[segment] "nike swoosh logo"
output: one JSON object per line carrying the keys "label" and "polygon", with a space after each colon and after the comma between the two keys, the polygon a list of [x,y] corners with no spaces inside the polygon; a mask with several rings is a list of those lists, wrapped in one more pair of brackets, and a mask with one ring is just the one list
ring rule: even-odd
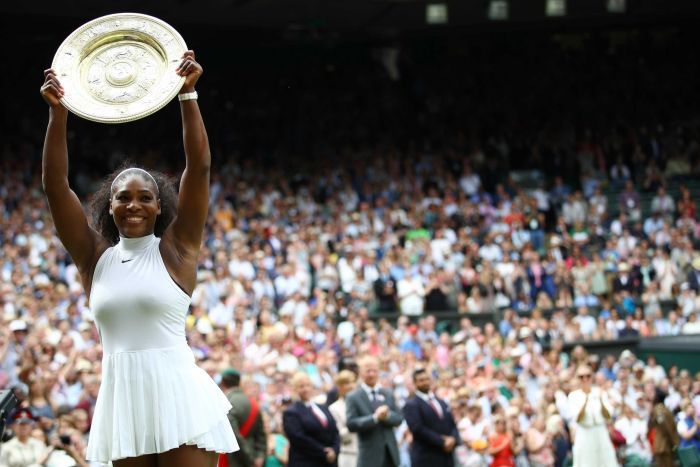
{"label": "nike swoosh logo", "polygon": [[123,260],[120,262],[125,263],[133,260],[135,258],[130,258],[132,259]]}

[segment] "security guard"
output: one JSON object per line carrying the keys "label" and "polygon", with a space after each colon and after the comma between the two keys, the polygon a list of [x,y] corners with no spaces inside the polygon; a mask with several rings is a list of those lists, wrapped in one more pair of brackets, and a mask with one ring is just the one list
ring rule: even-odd
{"label": "security guard", "polygon": [[240,387],[241,374],[235,369],[229,368],[221,372],[221,385],[229,400],[232,405],[228,417],[241,449],[228,455],[228,467],[262,467],[267,453],[267,438],[262,411],[255,400],[246,396]]}

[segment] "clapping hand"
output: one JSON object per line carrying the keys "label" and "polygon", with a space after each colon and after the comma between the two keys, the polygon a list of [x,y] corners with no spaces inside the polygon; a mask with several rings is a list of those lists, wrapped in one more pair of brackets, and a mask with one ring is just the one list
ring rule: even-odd
{"label": "clapping hand", "polygon": [[445,453],[449,453],[453,451],[456,445],[456,440],[454,437],[450,436],[444,436],[443,439],[444,441],[443,450]]}
{"label": "clapping hand", "polygon": [[331,464],[335,463],[336,458],[336,454],[333,448],[329,447],[325,447],[327,448],[324,448],[324,451],[326,458],[327,463]]}
{"label": "clapping hand", "polygon": [[386,405],[382,405],[375,410],[374,414],[377,419],[381,421],[385,420],[389,415],[389,407]]}

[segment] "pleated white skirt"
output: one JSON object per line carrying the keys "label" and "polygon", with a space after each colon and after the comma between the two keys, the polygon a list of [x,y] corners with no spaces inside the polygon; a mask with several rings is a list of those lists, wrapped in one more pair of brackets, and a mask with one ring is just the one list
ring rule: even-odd
{"label": "pleated white skirt", "polygon": [[191,349],[186,346],[121,352],[104,356],[101,382],[89,436],[86,456],[88,460],[103,463],[124,458],[164,452],[178,447],[184,444],[193,445],[205,450],[221,453],[238,451],[239,447],[227,417],[231,405],[225,395],[208,374],[196,365]]}
{"label": "pleated white skirt", "polygon": [[611,439],[606,425],[603,424],[591,427],[587,427],[577,426],[572,450],[573,452],[573,467],[617,467],[619,466]]}

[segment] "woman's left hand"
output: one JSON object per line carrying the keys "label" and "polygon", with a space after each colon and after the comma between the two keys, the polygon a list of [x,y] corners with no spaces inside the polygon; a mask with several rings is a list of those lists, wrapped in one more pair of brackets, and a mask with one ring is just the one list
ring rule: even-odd
{"label": "woman's left hand", "polygon": [[188,50],[183,54],[182,61],[176,70],[177,74],[186,77],[180,92],[193,92],[196,83],[203,73],[203,68],[195,59],[195,54],[193,50]]}

